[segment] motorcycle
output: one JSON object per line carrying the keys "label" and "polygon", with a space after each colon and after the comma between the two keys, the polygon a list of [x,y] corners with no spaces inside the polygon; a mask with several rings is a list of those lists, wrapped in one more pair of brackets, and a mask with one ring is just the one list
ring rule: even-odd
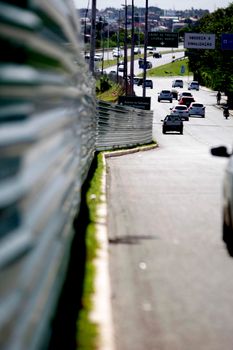
{"label": "motorcycle", "polygon": [[223,111],[223,115],[227,120],[229,116],[229,109],[227,108],[226,107]]}

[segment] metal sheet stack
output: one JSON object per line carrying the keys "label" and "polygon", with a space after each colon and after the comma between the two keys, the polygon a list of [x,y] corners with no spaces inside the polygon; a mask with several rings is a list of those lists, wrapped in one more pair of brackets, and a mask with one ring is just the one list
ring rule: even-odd
{"label": "metal sheet stack", "polygon": [[0,64],[0,311],[0,349],[9,349],[26,350],[44,348],[49,335],[49,324],[54,310],[66,270],[70,246],[73,235],[72,220],[79,207],[81,186],[88,172],[95,150],[96,125],[95,86],[81,54],[78,23],[72,1],[67,0],[30,0],[20,2],[14,1],[0,2],[0,43],[1,47]]}
{"label": "metal sheet stack", "polygon": [[149,111],[121,105],[113,104],[101,101],[98,101],[97,110],[97,116],[98,120],[97,127],[97,137],[96,146],[97,150],[108,150],[132,146],[140,145],[152,142],[152,133],[153,111]]}

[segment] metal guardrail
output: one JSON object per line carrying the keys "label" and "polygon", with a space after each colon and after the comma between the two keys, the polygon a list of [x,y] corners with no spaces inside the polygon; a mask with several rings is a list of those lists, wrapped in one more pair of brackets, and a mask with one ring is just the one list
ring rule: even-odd
{"label": "metal guardrail", "polygon": [[125,147],[133,146],[152,142],[152,132],[153,112],[115,104],[107,103],[102,101],[98,101],[97,112],[98,110],[97,117],[98,121],[97,126],[97,137],[96,146],[97,150],[106,150]]}
{"label": "metal guardrail", "polygon": [[0,348],[10,350],[28,350],[44,348],[50,331],[50,324],[66,271],[71,241],[73,237],[72,223],[80,202],[80,190],[87,174],[95,152],[96,113],[95,98],[95,84],[81,55],[78,22],[72,1],[58,0],[32,0],[21,2],[19,6],[0,1],[0,42],[1,46],[0,67],[0,247]]}

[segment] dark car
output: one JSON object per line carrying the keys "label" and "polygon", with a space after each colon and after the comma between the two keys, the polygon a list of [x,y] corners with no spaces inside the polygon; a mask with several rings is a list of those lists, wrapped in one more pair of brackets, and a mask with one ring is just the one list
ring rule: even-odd
{"label": "dark car", "polygon": [[173,98],[174,99],[178,100],[178,91],[176,89],[172,89],[171,91]]}
{"label": "dark car", "polygon": [[147,87],[151,87],[149,88],[153,89],[153,81],[149,79],[146,79],[145,81],[145,85],[143,86]]}
{"label": "dark car", "polygon": [[143,78],[138,78],[138,80],[137,85],[140,86],[143,84]]}
{"label": "dark car", "polygon": [[162,57],[161,53],[157,52],[156,52],[154,53],[153,54],[153,58],[161,58]]}
{"label": "dark car", "polygon": [[[144,68],[144,59],[143,58],[139,58],[138,62],[139,66],[139,68]],[[152,68],[152,63],[150,61],[146,61],[146,69],[148,69]]]}
{"label": "dark car", "polygon": [[133,83],[137,85],[139,84],[140,79],[141,79],[143,78],[135,77],[133,79]]}
{"label": "dark car", "polygon": [[181,133],[179,134],[183,134],[183,123],[182,119],[178,116],[172,115],[167,115],[164,120],[160,120],[163,122],[162,129],[163,134],[164,134],[168,131],[175,131]]}

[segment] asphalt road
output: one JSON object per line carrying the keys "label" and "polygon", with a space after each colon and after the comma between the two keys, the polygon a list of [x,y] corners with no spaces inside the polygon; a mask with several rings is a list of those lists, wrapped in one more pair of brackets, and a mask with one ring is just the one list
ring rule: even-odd
{"label": "asphalt road", "polygon": [[[208,350],[233,349],[233,323],[232,319],[233,293],[233,260],[228,254],[221,238],[221,201],[223,172],[228,160],[210,156],[210,147],[222,144],[232,147],[233,117],[228,120],[223,118],[222,113],[215,105],[215,93],[204,89],[194,93],[197,101],[206,103],[206,118],[192,117],[185,123],[183,135],[173,133],[164,135],[161,131],[161,120],[169,111],[171,104],[167,102],[157,103],[157,92],[164,88],[171,88],[171,78],[163,79],[154,78],[154,90],[147,89],[147,96],[152,96],[152,107],[154,111],[154,136],[160,147],[150,151],[111,158],[107,159],[107,185],[110,270],[113,314],[116,350]],[[142,88],[135,87],[136,93],[140,95]],[[183,90],[188,89],[186,83]]]}
{"label": "asphalt road", "polygon": [[[162,57],[160,58],[153,58],[153,56],[149,56],[147,57],[147,61],[153,62],[152,63],[153,68],[156,67],[172,62],[174,56],[175,59],[185,56],[183,51],[179,52],[174,51],[173,53],[171,52],[166,54],[162,54]],[[134,67],[134,74],[135,76],[141,73],[143,73],[143,69],[140,69],[138,65],[138,59],[137,59],[133,62],[135,62]],[[112,66],[105,69],[103,70],[106,71],[108,73],[111,71],[117,71],[117,66]],[[128,60],[127,71],[128,69],[128,74],[130,74],[130,60]],[[123,76],[123,72],[119,72],[119,75]],[[123,61],[123,58],[120,58],[119,61]]]}

